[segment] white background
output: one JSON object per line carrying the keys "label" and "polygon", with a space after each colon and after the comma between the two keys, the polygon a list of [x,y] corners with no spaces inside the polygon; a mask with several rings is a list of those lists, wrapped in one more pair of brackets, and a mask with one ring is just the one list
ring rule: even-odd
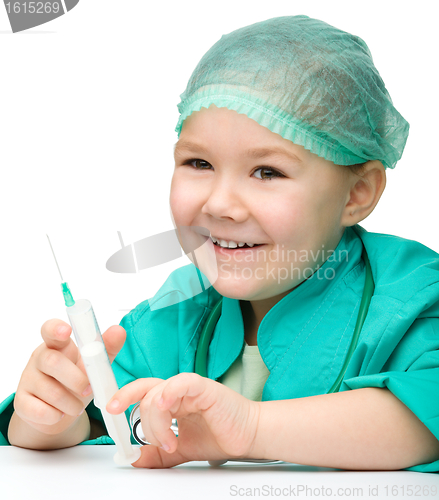
{"label": "white background", "polygon": [[33,350],[41,343],[40,327],[49,318],[67,319],[58,274],[45,233],[50,236],[64,279],[68,282],[75,298],[88,298],[92,303],[102,332],[120,321],[125,312],[154,294],[172,270],[189,262],[186,258],[135,275],[115,274],[106,270],[105,261],[121,247],[116,231],[121,231],[125,244],[173,228],[169,213],[169,189],[173,168],[173,146],[178,139],[174,130],[178,117],[177,104],[191,73],[202,56],[223,34],[271,17],[306,14],[364,38],[397,108],[412,126],[403,158],[388,175],[386,190],[373,214],[360,224],[369,231],[387,233],[419,241],[439,252],[438,198],[437,119],[439,112],[437,89],[437,21],[435,2],[349,1],[244,0],[156,2],[141,0],[82,0],[69,14],[26,32],[12,34],[5,9],[0,3],[0,82],[1,294],[0,401],[16,390],[22,372]]}

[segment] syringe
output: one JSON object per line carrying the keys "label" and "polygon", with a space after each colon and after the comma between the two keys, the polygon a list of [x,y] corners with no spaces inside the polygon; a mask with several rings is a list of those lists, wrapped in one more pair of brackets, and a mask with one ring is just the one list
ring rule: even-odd
{"label": "syringe", "polygon": [[106,410],[107,403],[114,395],[119,390],[90,301],[83,299],[74,301],[68,285],[63,279],[48,235],[47,235],[61,278],[61,286],[68,316],[86,371],[94,396],[94,403],[102,413],[107,430],[117,447],[117,452],[113,458],[117,465],[130,465],[139,459],[141,455],[140,448],[131,444],[131,432],[124,413],[117,415],[109,414]]}

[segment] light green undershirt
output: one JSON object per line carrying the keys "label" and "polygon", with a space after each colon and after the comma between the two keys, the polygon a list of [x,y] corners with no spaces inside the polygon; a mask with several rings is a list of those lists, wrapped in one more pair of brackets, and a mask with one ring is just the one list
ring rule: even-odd
{"label": "light green undershirt", "polygon": [[263,361],[259,352],[258,346],[249,346],[246,342],[243,352],[235,361],[228,370],[218,381],[242,395],[248,399],[255,401],[261,401],[263,388],[270,373]]}

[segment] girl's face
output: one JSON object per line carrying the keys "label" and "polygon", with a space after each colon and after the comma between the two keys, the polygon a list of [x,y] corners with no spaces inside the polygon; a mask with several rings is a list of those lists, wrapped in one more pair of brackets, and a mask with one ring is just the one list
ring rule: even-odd
{"label": "girl's face", "polygon": [[175,169],[171,183],[170,204],[176,226],[201,226],[208,229],[213,238],[230,242],[256,244],[251,248],[224,249],[214,245],[219,277],[212,286],[222,295],[230,298],[246,300],[261,300],[283,294],[297,286],[312,274],[330,255],[329,251],[335,249],[343,234],[342,218],[346,215],[351,182],[349,169],[326,160],[268,130],[243,114],[213,105],[191,114],[185,121],[175,151]]}

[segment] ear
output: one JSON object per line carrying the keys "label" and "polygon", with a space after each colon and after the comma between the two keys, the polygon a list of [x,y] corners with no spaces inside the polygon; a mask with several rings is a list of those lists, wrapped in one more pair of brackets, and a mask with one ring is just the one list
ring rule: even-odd
{"label": "ear", "polygon": [[373,160],[365,163],[362,172],[358,175],[353,173],[350,177],[348,200],[343,212],[341,222],[343,226],[347,227],[352,226],[363,220],[373,211],[379,200],[386,186],[386,173],[383,164],[377,160]]}

